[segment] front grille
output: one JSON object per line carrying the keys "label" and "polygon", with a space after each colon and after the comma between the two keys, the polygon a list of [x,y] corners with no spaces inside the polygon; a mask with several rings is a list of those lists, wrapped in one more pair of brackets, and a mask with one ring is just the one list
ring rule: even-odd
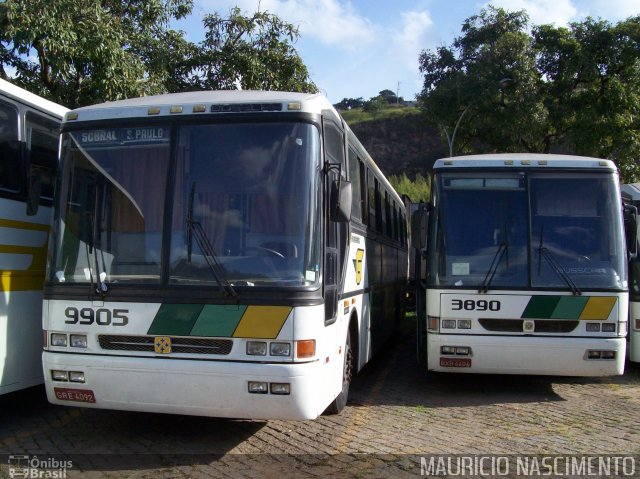
{"label": "front grille", "polygon": [[[482,327],[489,331],[498,332],[506,332],[523,333],[523,319],[507,319],[485,318],[480,318],[479,322]],[[540,333],[568,333],[576,329],[579,324],[579,320],[534,320],[535,326],[535,332]]]}
{"label": "front grille", "polygon": [[[228,355],[231,351],[233,345],[233,341],[229,339],[219,339],[201,338],[171,337],[171,349],[172,353],[204,354],[223,355]],[[107,350],[155,352],[154,343],[155,336],[132,336],[110,335],[99,335],[98,339],[101,348]]]}

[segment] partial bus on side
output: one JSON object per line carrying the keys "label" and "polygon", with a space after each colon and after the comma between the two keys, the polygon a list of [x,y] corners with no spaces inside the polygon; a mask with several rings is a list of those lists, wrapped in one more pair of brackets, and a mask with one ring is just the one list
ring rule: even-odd
{"label": "partial bus on side", "polygon": [[418,330],[419,352],[429,370],[441,372],[586,376],[620,375],[624,371],[628,310],[627,255],[618,173],[613,162],[592,158],[555,155],[495,154],[441,159],[434,164],[431,202],[423,222],[428,218],[428,241],[418,237],[417,245],[426,247],[427,266],[425,299]]}
{"label": "partial bus on side", "polygon": [[324,96],[294,93],[238,91],[209,91],[140,98],[82,108],[68,113],[62,127],[61,169],[55,202],[54,233],[46,283],[43,320],[47,338],[43,359],[48,399],[55,404],[139,411],[256,419],[312,419],[325,412],[339,413],[346,404],[351,378],[382,348],[402,316],[407,276],[406,212],[400,198],[343,120]]}
{"label": "partial bus on side", "polygon": [[59,125],[67,109],[0,79],[0,314],[0,395],[43,383],[41,359],[42,343],[42,291],[44,280],[54,181],[57,160]]}
{"label": "partial bus on side", "polygon": [[[630,292],[629,325],[629,337],[628,345],[629,351],[628,356],[630,361],[635,362],[640,362],[640,259],[637,254],[630,260],[629,267],[629,284]],[[634,183],[621,185],[622,197],[626,203],[640,209],[640,183]],[[640,242],[640,225],[636,225],[636,233],[638,236],[635,241]],[[633,241],[633,238],[628,238],[628,241]]]}

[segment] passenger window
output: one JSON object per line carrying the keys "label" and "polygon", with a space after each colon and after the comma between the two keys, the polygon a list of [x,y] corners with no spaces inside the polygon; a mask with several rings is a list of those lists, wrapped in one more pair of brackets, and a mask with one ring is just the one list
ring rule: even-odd
{"label": "passenger window", "polygon": [[40,174],[41,186],[41,197],[48,199],[53,198],[54,181],[58,154],[58,143],[59,125],[54,121],[27,111],[25,124],[26,128],[26,141],[29,154],[29,169],[30,175],[36,173]]}
{"label": "passenger window", "polygon": [[353,196],[352,197],[352,218],[361,221],[362,217],[361,213],[362,211],[362,198],[360,177],[359,162],[356,153],[351,149],[349,149],[349,179],[352,185]]}
{"label": "passenger window", "polygon": [[18,111],[11,105],[6,103],[0,102],[0,189],[17,192],[20,188],[20,148],[18,138]]}

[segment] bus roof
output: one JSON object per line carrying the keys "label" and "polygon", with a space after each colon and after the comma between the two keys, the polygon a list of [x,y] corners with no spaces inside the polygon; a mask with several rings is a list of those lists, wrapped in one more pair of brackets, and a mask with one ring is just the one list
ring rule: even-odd
{"label": "bus roof", "polygon": [[174,116],[192,114],[200,115],[213,114],[274,112],[283,111],[296,112],[319,113],[323,110],[329,109],[338,115],[327,98],[319,94],[267,91],[243,90],[233,90],[215,91],[208,91],[188,92],[142,97],[104,103],[75,109],[66,117],[67,121],[79,121],[145,117]]}
{"label": "bus roof", "polygon": [[634,203],[640,202],[640,183],[633,183],[629,184],[625,184],[621,185],[621,191],[623,198]]}
{"label": "bus roof", "polygon": [[471,155],[439,159],[434,163],[433,170],[442,170],[454,168],[573,168],[617,170],[613,161],[603,159],[570,155],[548,154],[516,153],[497,153],[493,154]]}
{"label": "bus roof", "polygon": [[63,118],[68,109],[58,104],[32,93],[13,84],[7,81],[0,79],[0,92],[13,100],[24,104],[30,107],[49,114],[58,118],[61,119]]}

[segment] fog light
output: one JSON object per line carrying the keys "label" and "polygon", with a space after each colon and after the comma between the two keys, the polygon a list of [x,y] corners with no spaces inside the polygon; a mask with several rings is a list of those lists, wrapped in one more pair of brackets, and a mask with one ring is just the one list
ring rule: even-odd
{"label": "fog light", "polygon": [[589,332],[599,332],[600,330],[600,324],[598,323],[587,323],[586,326],[586,331]]}
{"label": "fog light", "polygon": [[62,347],[66,347],[67,345],[67,334],[53,333],[51,335],[51,346]]}
{"label": "fog light", "polygon": [[271,394],[282,395],[289,395],[290,393],[290,384],[288,383],[271,383],[270,386],[270,390]]}
{"label": "fog light", "polygon": [[315,340],[301,340],[296,342],[296,358],[310,358],[315,356]]}
{"label": "fog light", "polygon": [[85,383],[85,376],[83,372],[70,372],[68,373],[69,381],[72,382],[81,383]]}
{"label": "fog light", "polygon": [[441,354],[455,354],[456,348],[457,347],[451,346],[441,346]]}
{"label": "fog light", "polygon": [[247,355],[266,356],[267,352],[267,342],[251,341],[246,342],[246,351]]}
{"label": "fog light", "polygon": [[610,359],[615,359],[615,351],[602,351],[601,354],[602,359],[607,359],[612,360]]}
{"label": "fog light", "polygon": [[68,372],[66,371],[56,370],[52,370],[51,373],[52,380],[57,381],[63,381],[65,382],[69,380]]}
{"label": "fog light", "polygon": [[249,393],[260,394],[267,394],[268,392],[268,383],[264,382],[250,381],[248,384],[248,389]]}
{"label": "fog light", "polygon": [[471,320],[469,319],[466,319],[462,320],[458,320],[457,323],[457,328],[460,329],[471,329]]}
{"label": "fog light", "polygon": [[456,347],[455,349],[456,355],[470,355],[470,348],[468,347]]}
{"label": "fog light", "polygon": [[605,332],[615,332],[616,330],[616,323],[603,323],[602,326],[602,331]]}
{"label": "fog light", "polygon": [[600,359],[601,357],[601,351],[589,350],[587,353],[588,360],[589,359]]}
{"label": "fog light", "polygon": [[291,352],[291,347],[290,343],[272,342],[270,345],[270,354],[273,356],[290,356]]}
{"label": "fog light", "polygon": [[442,329],[455,329],[456,327],[456,320],[452,319],[443,319],[441,325]]}
{"label": "fog light", "polygon": [[439,317],[432,316],[428,316],[427,319],[427,329],[431,331],[438,331],[439,329]]}
{"label": "fog light", "polygon": [[70,346],[76,348],[87,348],[87,336],[85,335],[81,335],[71,334],[70,337]]}

